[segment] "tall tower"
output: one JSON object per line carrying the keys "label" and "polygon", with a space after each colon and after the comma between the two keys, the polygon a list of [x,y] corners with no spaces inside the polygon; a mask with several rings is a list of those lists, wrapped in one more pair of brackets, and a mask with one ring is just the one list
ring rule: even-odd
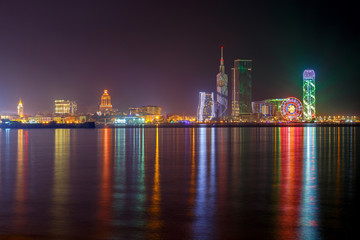
{"label": "tall tower", "polygon": [[[238,71],[235,67],[231,69],[231,109],[231,115],[232,117],[236,117],[239,116],[239,84]],[[236,60],[235,61],[236,63]]]}
{"label": "tall tower", "polygon": [[109,95],[107,90],[104,90],[104,92],[101,97],[101,103],[99,107],[99,110],[102,111],[110,111],[112,110],[111,99],[110,95]]}
{"label": "tall tower", "polygon": [[252,60],[246,60],[238,59],[234,61],[233,82],[234,85],[238,86],[237,91],[234,95],[233,101],[235,102],[235,106],[234,113],[247,114],[252,112],[251,101],[252,103]]}
{"label": "tall tower", "polygon": [[17,111],[18,115],[22,118],[24,116],[23,111],[23,106],[21,101],[21,97],[17,107]]}
{"label": "tall tower", "polygon": [[214,100],[214,94],[212,93],[199,92],[199,101],[197,113],[197,117],[198,121],[204,121],[211,120],[215,117]]}
{"label": "tall tower", "polygon": [[316,102],[315,95],[315,74],[314,70],[309,69],[305,69],[303,73],[303,110],[303,115],[305,120],[310,120],[314,118],[316,113],[315,108],[315,100]]}
{"label": "tall tower", "polygon": [[217,97],[216,101],[217,109],[217,117],[221,118],[226,116],[227,115],[228,101],[228,77],[226,73],[225,75],[225,69],[223,55],[223,47],[221,47],[221,58],[220,63],[219,72],[217,75]]}

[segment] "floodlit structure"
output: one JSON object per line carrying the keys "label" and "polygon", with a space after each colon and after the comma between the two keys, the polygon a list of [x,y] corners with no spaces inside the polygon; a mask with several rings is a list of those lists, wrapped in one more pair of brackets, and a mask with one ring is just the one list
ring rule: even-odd
{"label": "floodlit structure", "polygon": [[281,116],[280,111],[280,106],[282,103],[284,99],[265,99],[267,100],[260,101],[256,101],[252,102],[252,113],[261,114],[262,117],[279,117]]}
{"label": "floodlit structure", "polygon": [[299,99],[298,99],[294,97],[290,97],[285,99],[284,99],[280,106],[281,114],[285,120],[291,121],[298,120],[299,120],[302,115],[303,111],[303,107],[302,104]]}
{"label": "floodlit structure", "polygon": [[315,95],[315,74],[314,70],[310,70],[308,69],[303,71],[303,100],[304,108],[303,112],[305,121],[306,120],[310,120],[315,118],[316,111],[315,108],[315,100],[316,102]]}
{"label": "floodlit structure", "polygon": [[20,118],[23,118],[24,117],[23,106],[21,99],[20,100],[17,107],[17,112]]}
{"label": "floodlit structure", "polygon": [[239,114],[247,114],[252,112],[252,60],[237,59],[234,62],[233,80],[238,92],[233,95],[235,95],[233,99],[234,103],[234,108],[237,108],[237,104],[239,110],[234,109],[234,115],[238,110]]}
{"label": "floodlit structure", "polygon": [[63,100],[56,100],[54,101],[55,105],[55,113],[58,114],[75,114],[77,110],[77,104],[75,101]]}
{"label": "floodlit structure", "polygon": [[148,105],[150,106],[144,106],[140,108],[140,112],[144,114],[157,115],[161,115],[161,110],[163,109],[159,106],[152,106]]}
{"label": "floodlit structure", "polygon": [[272,118],[278,119],[278,120],[282,119],[288,121],[292,121],[299,120],[302,115],[303,111],[303,107],[301,101],[294,97],[287,97],[289,98],[274,99],[270,99],[259,101],[252,102],[252,112],[259,115],[259,117],[267,119]]}
{"label": "floodlit structure", "polygon": [[129,109],[129,115],[133,116],[134,115],[139,115],[140,111],[140,108],[136,107],[132,107],[130,108]]}
{"label": "floodlit structure", "polygon": [[[232,71],[231,91],[231,115],[232,117],[236,117],[239,116],[239,72],[237,68],[235,67],[231,69]],[[234,61],[234,66],[236,66],[236,62],[237,60]]]}
{"label": "floodlit structure", "polygon": [[223,47],[221,47],[221,58],[220,63],[219,72],[217,75],[217,93],[216,104],[217,112],[216,116],[220,118],[224,117],[227,115],[228,101],[228,77],[226,73],[225,75],[225,69],[223,55]]}
{"label": "floodlit structure", "polygon": [[202,122],[204,121],[208,121],[212,120],[215,116],[214,98],[214,94],[212,93],[199,92],[199,101],[197,113],[197,117],[198,121]]}
{"label": "floodlit structure", "polygon": [[124,118],[119,118],[114,121],[115,125],[141,125],[145,123],[145,118],[142,118],[129,116]]}
{"label": "floodlit structure", "polygon": [[101,97],[101,103],[99,107],[99,111],[110,111],[112,110],[111,99],[110,95],[109,95],[107,90],[104,90],[104,92]]}

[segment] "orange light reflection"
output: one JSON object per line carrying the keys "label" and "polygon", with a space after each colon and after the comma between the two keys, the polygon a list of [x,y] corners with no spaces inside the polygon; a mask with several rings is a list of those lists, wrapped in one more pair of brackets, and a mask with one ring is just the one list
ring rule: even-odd
{"label": "orange light reflection", "polygon": [[27,210],[26,206],[27,196],[27,188],[26,184],[27,172],[27,137],[28,131],[25,132],[25,150],[24,147],[24,132],[21,128],[18,131],[18,138],[17,161],[17,172],[16,177],[15,196],[15,200],[14,211],[15,215],[14,220],[14,224],[19,231],[25,226],[26,222],[26,214]]}
{"label": "orange light reflection", "polygon": [[149,228],[151,232],[151,236],[148,237],[151,239],[158,239],[160,238],[159,234],[159,230],[162,226],[162,221],[160,220],[161,212],[161,208],[160,206],[161,202],[160,181],[159,157],[159,130],[160,129],[156,128],[156,139],[155,154],[155,158],[154,175],[152,193],[151,200],[151,204],[149,208],[150,215],[150,219],[148,224],[148,228]]}

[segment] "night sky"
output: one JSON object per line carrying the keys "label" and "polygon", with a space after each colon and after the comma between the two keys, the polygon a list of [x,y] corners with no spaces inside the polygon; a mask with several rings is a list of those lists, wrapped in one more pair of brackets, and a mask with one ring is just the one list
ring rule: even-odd
{"label": "night sky", "polygon": [[258,1],[233,2],[217,1],[80,1],[0,0],[0,112],[15,112],[19,97],[23,101],[25,113],[52,112],[54,99],[77,100],[80,111],[96,111],[103,89],[109,89],[113,106],[125,112],[130,107],[149,105],[161,105],[165,112],[195,114],[197,106],[199,91],[215,91],[216,77],[219,67],[220,47],[224,46],[225,69],[230,79],[234,58],[253,58],[253,100],[294,96],[302,99],[302,73],[305,68],[313,68],[316,73],[317,115],[338,114],[343,115],[360,114],[359,90],[360,86],[359,45],[360,35],[357,24],[357,8],[349,3],[334,5],[317,3],[313,1],[279,1],[275,4]]}

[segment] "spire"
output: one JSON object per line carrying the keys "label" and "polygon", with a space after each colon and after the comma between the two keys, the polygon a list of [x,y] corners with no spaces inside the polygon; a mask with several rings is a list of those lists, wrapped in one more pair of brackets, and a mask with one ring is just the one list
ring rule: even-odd
{"label": "spire", "polygon": [[223,45],[221,48],[221,61],[223,61]]}
{"label": "spire", "polygon": [[20,118],[23,118],[24,117],[23,112],[23,106],[21,100],[21,99],[20,97],[19,103],[17,107],[17,111]]}
{"label": "spire", "polygon": [[223,73],[224,74],[225,73],[225,69],[223,55],[223,46],[221,46],[221,56],[220,63],[219,72]]}

